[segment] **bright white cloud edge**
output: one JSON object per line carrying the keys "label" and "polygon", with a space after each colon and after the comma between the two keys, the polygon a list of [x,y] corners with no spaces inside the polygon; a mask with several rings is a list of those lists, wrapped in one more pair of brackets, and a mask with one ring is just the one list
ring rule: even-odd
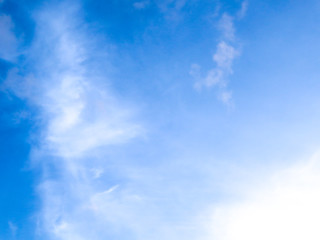
{"label": "bright white cloud edge", "polygon": [[320,154],[316,153],[311,159],[292,166],[286,169],[277,171],[265,179],[264,183],[254,184],[256,179],[252,179],[253,186],[243,186],[244,192],[240,199],[224,204],[223,203],[213,206],[211,210],[212,216],[207,226],[212,235],[213,239],[220,240],[253,240],[257,239],[266,240],[272,239],[276,240],[289,239],[295,240],[302,239],[315,240],[320,238],[319,224],[320,220]]}

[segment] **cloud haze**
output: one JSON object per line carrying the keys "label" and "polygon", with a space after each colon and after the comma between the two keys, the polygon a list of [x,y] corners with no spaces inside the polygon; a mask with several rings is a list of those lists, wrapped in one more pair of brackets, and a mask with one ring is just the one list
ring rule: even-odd
{"label": "cloud haze", "polygon": [[318,203],[320,200],[320,195],[318,190],[320,185],[319,170],[319,165],[320,161],[319,154],[315,154],[310,160],[305,161],[283,170],[275,172],[271,176],[267,176],[264,182],[257,185],[252,182],[252,186],[246,188],[250,190],[244,190],[241,199],[236,202],[228,204],[222,204],[214,207],[212,221],[208,227],[213,229],[214,239],[220,240],[232,240],[237,239],[241,240],[266,239],[318,239],[320,235],[318,228],[318,217],[320,213],[320,208]]}

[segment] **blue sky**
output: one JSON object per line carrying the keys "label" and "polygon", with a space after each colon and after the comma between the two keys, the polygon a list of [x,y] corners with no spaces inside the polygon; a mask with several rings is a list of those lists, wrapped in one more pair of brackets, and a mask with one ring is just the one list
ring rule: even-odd
{"label": "blue sky", "polygon": [[0,190],[0,239],[71,240],[93,239],[188,240],[319,239],[320,162],[319,147],[320,98],[319,39],[320,4],[316,1],[243,1],[193,0],[25,1],[0,0]]}

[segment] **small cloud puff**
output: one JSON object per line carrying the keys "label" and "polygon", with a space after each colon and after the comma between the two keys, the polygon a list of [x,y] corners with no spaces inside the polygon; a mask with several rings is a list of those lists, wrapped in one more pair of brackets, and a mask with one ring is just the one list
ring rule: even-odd
{"label": "small cloud puff", "polygon": [[217,65],[217,67],[225,71],[225,72],[232,73],[232,65],[234,58],[238,55],[238,51],[235,48],[223,41],[218,44],[218,45],[216,53],[213,55],[213,59],[214,61]]}
{"label": "small cloud puff", "polygon": [[208,71],[205,77],[201,77],[201,71],[200,73],[201,68],[199,65],[195,64],[192,65],[189,73],[196,81],[194,86],[197,90],[201,90],[203,86],[204,87],[211,88],[209,87],[219,86],[221,91],[220,92],[218,98],[220,100],[227,105],[231,103],[232,95],[231,91],[226,89],[227,85],[226,78],[233,73],[232,66],[234,59],[238,56],[239,52],[232,46],[228,44],[224,41],[221,41],[218,45],[215,54],[213,54],[213,60],[216,65],[216,67]]}
{"label": "small cloud puff", "polygon": [[221,18],[218,25],[219,27],[219,28],[223,34],[224,39],[226,40],[233,41],[235,36],[235,30],[233,21],[233,17],[226,13],[224,13]]}
{"label": "small cloud puff", "polygon": [[[234,59],[239,55],[239,51],[234,47],[235,43],[235,36],[234,17],[233,17],[226,13],[223,13],[218,23],[218,27],[221,32],[222,36],[221,35],[222,40],[217,44],[216,51],[213,55],[213,60],[216,66],[208,71],[203,78],[200,71],[201,67],[199,65],[195,64],[192,65],[189,73],[195,80],[194,88],[197,90],[201,90],[203,86],[204,87],[210,88],[215,86],[219,86],[218,99],[224,103],[230,105],[232,98],[232,92],[227,89],[227,80],[230,75],[234,73],[232,67]],[[243,17],[246,11],[247,7],[247,1],[243,2],[238,14],[239,14]]]}
{"label": "small cloud puff", "polygon": [[219,98],[223,103],[229,105],[231,103],[232,97],[232,92],[230,91],[224,91],[220,93]]}

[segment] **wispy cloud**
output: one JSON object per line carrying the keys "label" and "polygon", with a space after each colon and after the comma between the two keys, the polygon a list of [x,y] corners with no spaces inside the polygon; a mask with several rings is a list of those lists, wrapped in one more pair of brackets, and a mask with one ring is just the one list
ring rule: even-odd
{"label": "wispy cloud", "polygon": [[12,236],[16,236],[18,229],[18,227],[11,221],[9,221],[8,224],[9,228],[11,232]]}
{"label": "wispy cloud", "polygon": [[233,41],[235,37],[234,19],[233,17],[226,13],[224,13],[220,19],[218,25],[218,26],[222,33],[223,37],[226,41]]}
{"label": "wispy cloud", "polygon": [[[29,61],[34,65],[26,72],[18,68],[12,69],[8,75],[5,85],[13,91],[18,96],[27,100],[39,108],[42,125],[42,131],[39,137],[39,145],[33,148],[34,162],[43,169],[43,179],[38,188],[39,195],[42,201],[42,207],[39,213],[39,233],[50,238],[69,239],[104,239],[109,231],[103,230],[103,221],[98,219],[95,212],[91,206],[91,199],[97,196],[114,193],[117,189],[105,190],[110,188],[108,181],[104,182],[104,189],[98,184],[104,172],[105,164],[105,156],[96,153],[96,149],[116,144],[121,144],[137,136],[142,134],[142,128],[132,120],[134,113],[134,109],[126,106],[115,97],[105,83],[109,81],[104,74],[101,56],[106,47],[100,44],[98,50],[93,49],[98,43],[93,44],[94,38],[88,37],[89,32],[78,27],[84,24],[81,20],[81,10],[78,5],[66,3],[54,7],[41,9],[35,16],[36,30],[34,41],[30,49]],[[59,169],[59,177],[49,170],[51,167]],[[92,219],[92,224],[100,226],[88,228],[88,224]],[[10,18],[4,17],[3,22],[10,23]],[[99,60],[94,60],[97,55]],[[91,70],[94,64],[95,70]],[[101,234],[97,233],[100,228]]]}
{"label": "wispy cloud", "polygon": [[204,86],[207,87],[212,87],[218,85],[221,87],[226,87],[227,84],[226,79],[229,75],[233,73],[232,69],[232,65],[234,58],[238,55],[238,51],[230,45],[223,41],[218,44],[216,52],[213,56],[213,60],[217,67],[210,70],[206,74],[205,78],[201,78],[200,66],[194,64],[190,70],[190,74],[198,80],[195,84],[195,88],[199,90]]}
{"label": "wispy cloud", "polygon": [[[100,146],[116,143],[120,143],[137,135],[140,130],[138,126],[133,124],[129,124],[126,120],[130,117],[130,110],[120,106],[117,101],[108,90],[99,86],[99,80],[101,76],[90,72],[88,66],[93,53],[86,50],[86,46],[89,44],[88,39],[74,29],[74,23],[66,14],[74,14],[72,8],[69,13],[64,10],[62,18],[58,20],[51,18],[51,13],[47,13],[40,16],[38,23],[41,29],[38,33],[38,44],[45,42],[47,48],[52,45],[51,59],[56,62],[45,71],[47,81],[52,84],[46,90],[41,104],[46,115],[49,119],[45,142],[48,147],[57,155],[61,157],[75,157],[80,156],[85,152]],[[51,34],[48,34],[48,28],[51,28]],[[45,64],[50,66],[50,60]]]}
{"label": "wispy cloud", "polygon": [[[207,71],[207,73],[203,75],[200,70],[201,69],[199,65],[195,64],[191,66],[190,74],[195,80],[195,89],[200,90],[204,87],[210,88],[217,86],[218,88],[218,99],[229,106],[232,102],[232,91],[228,89],[228,77],[233,74],[232,66],[235,58],[240,55],[240,50],[235,47],[237,45],[235,37],[234,17],[233,17],[226,13],[223,13],[218,23],[218,27],[221,32],[221,39],[216,47],[216,51],[213,55],[212,59],[215,64],[215,67]],[[238,14],[244,17],[247,7],[247,2],[243,2]]]}
{"label": "wispy cloud", "polygon": [[14,24],[10,16],[1,14],[0,17],[0,58],[1,58],[8,61],[14,61],[16,58],[18,54],[17,53],[18,41],[13,31],[14,31]]}
{"label": "wispy cloud", "polygon": [[[101,65],[101,51],[107,48],[92,36],[81,19],[81,8],[77,5],[64,3],[61,5],[44,7],[34,14],[35,18],[36,30],[28,61],[32,63],[27,72],[17,67],[8,74],[6,85],[19,96],[38,107],[42,129],[32,153],[34,165],[41,168],[43,176],[37,190],[42,203],[38,213],[39,225],[38,234],[43,238],[69,240],[121,238],[119,239],[164,239],[173,240],[178,238],[193,239],[200,227],[193,226],[195,212],[180,206],[175,202],[183,202],[187,207],[197,203],[188,203],[181,189],[186,186],[185,180],[178,180],[183,183],[164,184],[159,169],[147,169],[139,164],[133,164],[134,159],[128,159],[123,163],[121,158],[112,156],[112,148],[119,144],[125,147],[130,140],[144,134],[143,128],[135,120],[135,109],[132,103],[128,106],[115,95],[105,82],[111,81],[102,73],[105,65]],[[177,201],[171,202],[172,194],[176,195]],[[174,217],[169,210],[177,211]],[[97,53],[99,61],[94,60]]]}
{"label": "wispy cloud", "polygon": [[165,18],[171,22],[171,24],[174,24],[181,21],[183,18],[183,9],[185,6],[187,2],[186,0],[164,0],[162,1],[155,1],[155,3],[159,9],[163,14]]}
{"label": "wispy cloud", "polygon": [[246,14],[248,9],[249,2],[246,0],[242,2],[241,7],[237,14],[238,19],[243,19],[241,18],[245,17]]}

